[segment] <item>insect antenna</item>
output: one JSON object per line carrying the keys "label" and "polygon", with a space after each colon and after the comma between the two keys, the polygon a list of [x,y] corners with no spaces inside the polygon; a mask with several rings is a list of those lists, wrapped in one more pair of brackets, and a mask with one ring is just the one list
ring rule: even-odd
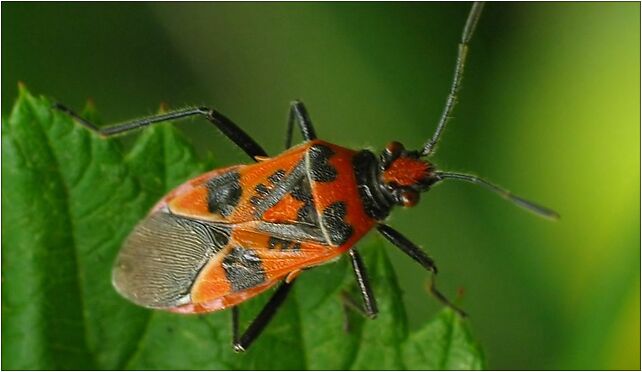
{"label": "insect antenna", "polygon": [[458,47],[458,52],[453,80],[451,86],[444,109],[440,118],[436,129],[431,139],[425,143],[421,152],[421,156],[429,156],[434,152],[435,146],[439,140],[442,133],[449,119],[451,118],[452,112],[457,101],[458,94],[463,77],[464,69],[468,51],[468,45],[472,37],[481,14],[484,4],[483,2],[475,2],[471,9],[462,33],[462,37]]}
{"label": "insect antenna", "polygon": [[513,194],[509,191],[476,176],[460,173],[436,171],[434,174],[438,182],[448,179],[458,180],[480,185],[521,207],[540,216],[553,220],[557,220],[561,217],[557,212],[522,198]]}

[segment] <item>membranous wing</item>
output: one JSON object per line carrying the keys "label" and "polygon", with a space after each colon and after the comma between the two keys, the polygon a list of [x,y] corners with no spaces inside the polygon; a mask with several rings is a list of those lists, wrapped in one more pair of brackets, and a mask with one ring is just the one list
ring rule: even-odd
{"label": "membranous wing", "polygon": [[114,267],[112,280],[115,287],[122,295],[137,304],[150,308],[166,308],[188,303],[190,300],[188,295],[196,277],[206,263],[218,255],[228,243],[230,238],[230,227],[222,224],[216,224],[185,218],[162,210],[153,213],[140,223],[129,236],[119,254]]}

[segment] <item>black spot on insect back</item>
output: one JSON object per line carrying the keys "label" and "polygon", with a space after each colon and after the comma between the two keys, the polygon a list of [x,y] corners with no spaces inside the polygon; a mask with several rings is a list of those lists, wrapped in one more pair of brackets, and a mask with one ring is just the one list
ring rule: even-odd
{"label": "black spot on insect back", "polygon": [[242,193],[242,189],[240,183],[240,174],[233,171],[216,176],[208,181],[206,185],[208,192],[208,208],[211,213],[219,213],[224,217],[228,217],[233,213],[234,209],[238,203]]}
{"label": "black spot on insect back", "polygon": [[266,277],[262,262],[254,250],[240,247],[236,247],[222,260],[222,266],[225,272],[226,277],[230,284],[233,291],[236,292],[257,286],[265,282]]}
{"label": "black spot on insect back", "polygon": [[345,202],[336,202],[327,207],[323,212],[322,221],[323,226],[328,235],[331,244],[338,246],[344,243],[349,239],[353,232],[353,227],[344,221],[347,211]]}
{"label": "black spot on insect back", "polygon": [[317,144],[312,146],[308,151],[309,163],[309,171],[313,180],[317,182],[330,182],[335,180],[337,176],[337,171],[333,166],[328,163],[328,160],[334,153],[329,147]]}

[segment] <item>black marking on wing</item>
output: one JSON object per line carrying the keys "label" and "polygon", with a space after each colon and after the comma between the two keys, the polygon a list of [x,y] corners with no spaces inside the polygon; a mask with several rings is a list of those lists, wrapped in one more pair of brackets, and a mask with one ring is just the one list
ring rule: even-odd
{"label": "black marking on wing", "polygon": [[195,279],[200,271],[211,257],[221,250],[230,240],[230,229],[226,225],[190,219],[166,212],[155,212],[139,223],[124,243],[113,268],[112,279],[114,285],[120,294],[135,303],[148,308],[168,308],[181,305],[189,301],[188,295]]}
{"label": "black marking on wing", "polygon": [[328,163],[329,158],[335,153],[328,147],[320,144],[316,144],[311,146],[306,155],[309,159],[309,169],[312,179],[317,182],[330,182],[335,180],[337,176],[337,171],[333,166]]}
{"label": "black marking on wing", "polygon": [[216,176],[209,180],[206,185],[208,191],[207,196],[208,208],[211,213],[219,213],[224,217],[229,217],[233,212],[240,199],[242,192],[242,188],[240,184],[240,174],[234,170],[226,173]]}
{"label": "black marking on wing", "polygon": [[291,193],[292,197],[304,203],[300,208],[297,213],[297,220],[304,223],[316,226],[318,226],[318,218],[313,197],[312,194],[310,185],[307,178],[303,178],[301,181],[294,189]]}
{"label": "black marking on wing", "polygon": [[269,181],[273,184],[276,184],[280,182],[285,178],[286,172],[285,170],[281,169],[278,170],[268,177]]}
{"label": "black marking on wing", "polygon": [[260,182],[257,186],[256,184],[255,190],[257,194],[257,195],[264,196],[268,194],[269,192],[269,190],[267,186],[261,183]]}
{"label": "black marking on wing", "polygon": [[344,243],[349,239],[353,232],[353,227],[344,221],[347,211],[345,202],[340,201],[332,204],[323,211],[321,222],[328,235],[331,244],[338,246]]}
{"label": "black marking on wing", "polygon": [[254,213],[259,220],[266,211],[275,205],[305,177],[305,165],[302,159],[288,175],[282,178],[278,183],[274,184],[272,189],[269,192],[262,195],[258,193],[250,198],[250,202],[255,206]]}
{"label": "black marking on wing", "polygon": [[269,193],[269,188],[265,185],[261,183],[259,183],[259,184],[255,186],[255,193],[254,195],[250,197],[249,202],[256,207],[260,205]]}
{"label": "black marking on wing", "polygon": [[226,277],[230,284],[233,292],[241,291],[258,286],[266,281],[266,275],[261,260],[254,250],[241,247],[234,247],[223,259],[222,264]]}
{"label": "black marking on wing", "polygon": [[268,249],[278,249],[282,251],[290,250],[294,252],[298,252],[301,248],[301,243],[295,241],[282,239],[275,237],[271,236],[268,241]]}
{"label": "black marking on wing", "polygon": [[250,197],[249,201],[252,205],[256,207],[256,206],[260,205],[261,202],[261,198],[255,195],[255,196]]}

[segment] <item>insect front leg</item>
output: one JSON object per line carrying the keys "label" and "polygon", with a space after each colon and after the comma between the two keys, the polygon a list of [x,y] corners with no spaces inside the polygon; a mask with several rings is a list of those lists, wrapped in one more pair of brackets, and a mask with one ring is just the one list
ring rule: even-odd
{"label": "insect front leg", "polygon": [[232,308],[232,323],[233,347],[236,352],[242,352],[248,349],[254,340],[259,336],[283,303],[291,289],[296,279],[292,279],[289,283],[284,281],[270,299],[243,334],[239,337],[239,310],[237,306]]}
{"label": "insect front leg", "polygon": [[465,312],[456,306],[444,295],[435,287],[435,277],[437,273],[437,268],[433,260],[420,248],[390,226],[383,224],[378,224],[377,227],[378,231],[390,242],[425,268],[432,273],[430,288],[430,291],[438,300],[458,313],[462,316],[468,316]]}
{"label": "insect front leg", "polygon": [[203,116],[214,125],[226,136],[254,160],[258,157],[265,157],[268,155],[263,148],[246,133],[229,119],[218,111],[204,107],[194,107],[141,118],[116,124],[105,128],[100,128],[91,122],[83,118],[67,107],[59,103],[55,103],[52,107],[74,118],[81,125],[105,138],[126,133],[137,129],[151,125],[174,120],[179,120],[195,116]]}
{"label": "insect front leg", "polygon": [[295,119],[300,128],[302,136],[306,142],[317,138],[313,125],[309,116],[307,110],[302,102],[295,100],[290,105],[286,134],[285,147],[287,149],[291,147],[292,137],[294,123]]}

